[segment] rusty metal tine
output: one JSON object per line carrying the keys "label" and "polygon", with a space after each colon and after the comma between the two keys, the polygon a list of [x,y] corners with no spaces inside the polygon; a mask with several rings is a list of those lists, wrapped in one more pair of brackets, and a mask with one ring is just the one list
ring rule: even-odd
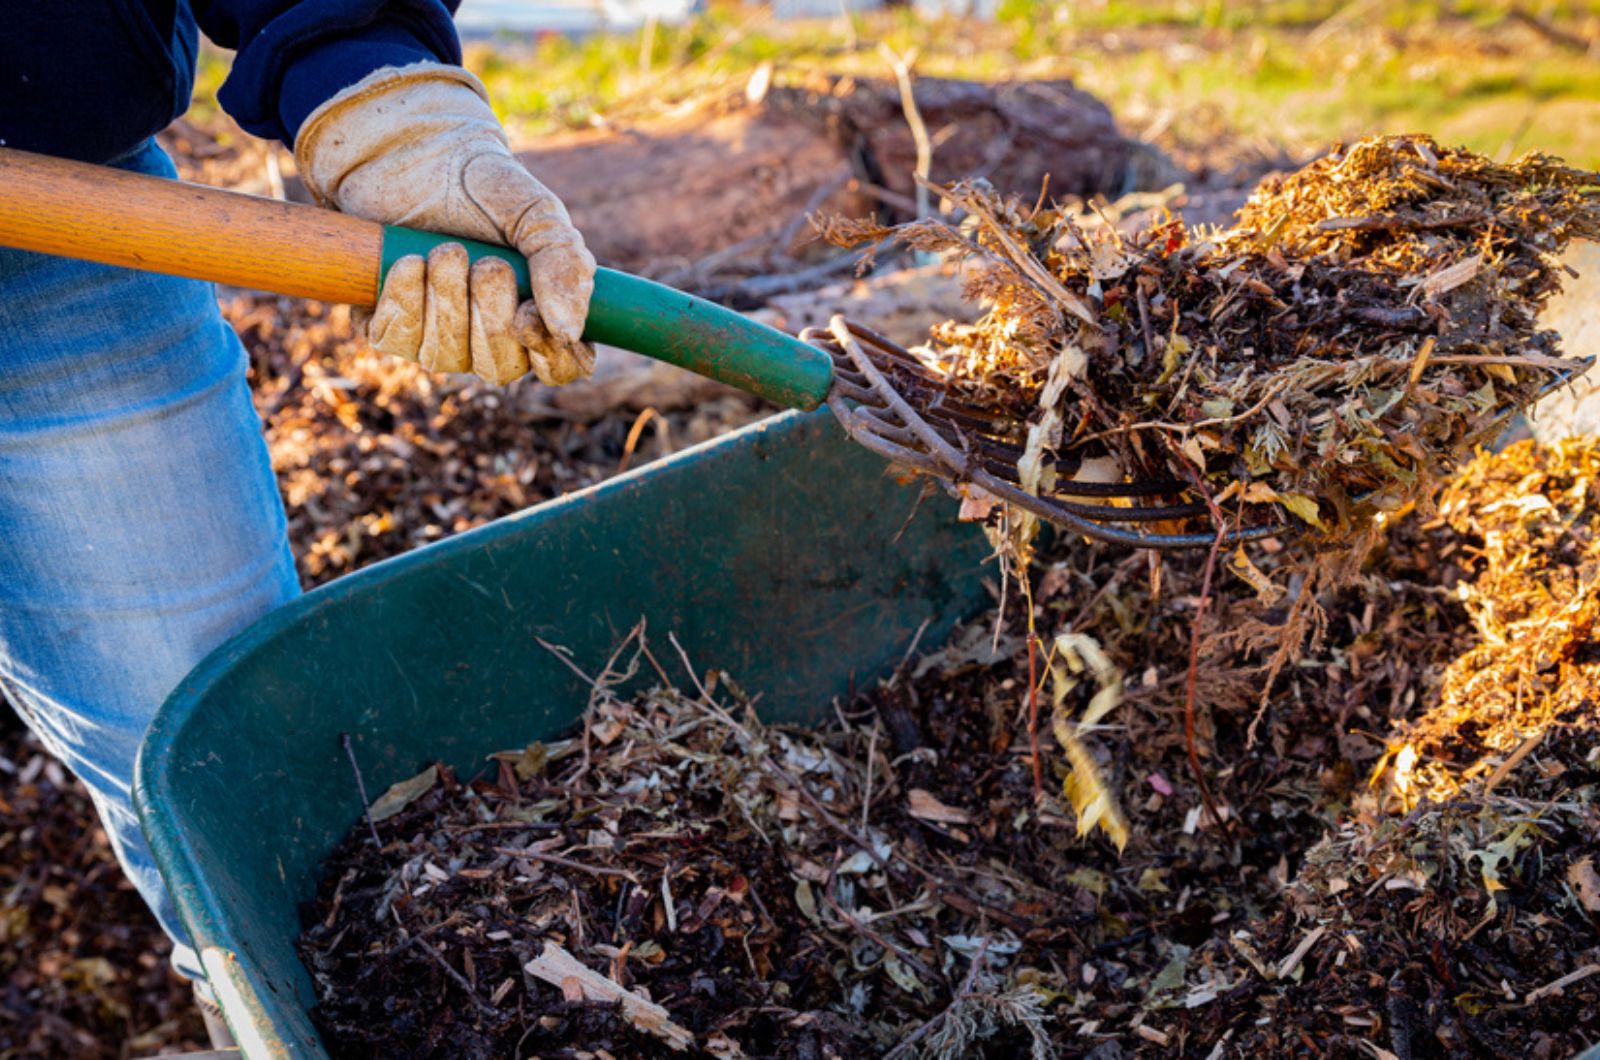
{"label": "rusty metal tine", "polygon": [[[1138,548],[1181,549],[1210,547],[1217,539],[1214,531],[1199,533],[1153,533],[1123,524],[1193,519],[1208,514],[1207,506],[1198,502],[1124,507],[1067,500],[1061,495],[1108,498],[1178,495],[1188,491],[1178,482],[1081,483],[1066,479],[1056,484],[1051,495],[1039,496],[1022,489],[1017,479],[1016,464],[1023,450],[985,432],[993,427],[993,417],[967,414],[959,402],[943,402],[943,384],[907,351],[872,330],[835,316],[828,330],[809,328],[800,337],[827,351],[835,366],[835,382],[827,403],[849,436],[860,444],[904,467],[957,482],[970,482],[1004,502],[1095,540]],[[1228,546],[1291,532],[1294,528],[1278,520],[1270,524],[1236,530],[1222,536]],[[886,377],[885,370],[914,377],[900,381],[933,386],[929,408],[919,409]],[[913,384],[911,396],[929,398]]]}

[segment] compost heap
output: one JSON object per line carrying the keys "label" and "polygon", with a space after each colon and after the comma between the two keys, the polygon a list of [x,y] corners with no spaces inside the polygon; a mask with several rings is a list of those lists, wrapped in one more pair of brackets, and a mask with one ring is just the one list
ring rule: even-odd
{"label": "compost heap", "polygon": [[[732,680],[632,638],[598,677],[580,733],[496,756],[486,777],[468,783],[439,767],[394,787],[372,806],[381,852],[362,823],[335,854],[300,947],[322,999],[315,1015],[336,1056],[636,1056],[688,1049],[722,1057],[1315,1055],[1324,1057],[1567,1056],[1600,1037],[1600,738],[1592,625],[1600,611],[1600,443],[1585,441],[1479,457],[1446,491],[1439,519],[1398,522],[1357,584],[1326,593],[1327,637],[1282,674],[1256,727],[1257,662],[1216,633],[1260,606],[1242,579],[1219,584],[1198,675],[1197,753],[1209,764],[1220,823],[1208,815],[1188,770],[1181,704],[1203,557],[1171,556],[1156,580],[1142,555],[1076,545],[1043,554],[1032,597],[1041,732],[1030,732],[1028,617],[977,621],[807,731],[762,725]],[[621,692],[630,673],[655,689]]]}
{"label": "compost heap", "polygon": [[[1191,228],[1171,217],[1126,237],[1107,224],[1088,231],[1071,210],[1001,199],[979,183],[957,184],[944,197],[967,215],[959,227],[934,218],[891,229],[860,221],[829,221],[823,233],[841,244],[896,237],[918,248],[955,254],[967,267],[970,293],[989,307],[978,323],[938,326],[920,356],[946,379],[943,398],[989,419],[995,436],[1023,450],[1022,485],[1037,494],[1074,473],[1078,456],[1110,455],[1129,478],[1197,485],[1227,522],[1261,523],[1260,512],[1317,529],[1322,545],[1359,543],[1373,516],[1428,498],[1448,471],[1574,362],[1561,357],[1556,332],[1538,329],[1537,312],[1561,286],[1559,254],[1573,238],[1600,238],[1600,176],[1535,153],[1507,165],[1417,135],[1364,139],[1257,189],[1229,229]],[[902,368],[891,377],[903,391],[916,392],[920,382]]]}

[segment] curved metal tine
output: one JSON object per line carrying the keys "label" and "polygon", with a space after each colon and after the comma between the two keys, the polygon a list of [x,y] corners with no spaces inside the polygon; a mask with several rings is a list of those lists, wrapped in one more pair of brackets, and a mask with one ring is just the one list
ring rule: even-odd
{"label": "curved metal tine", "polygon": [[[1157,534],[1107,524],[1138,520],[1141,510],[1090,506],[1068,506],[1066,501],[1037,497],[980,470],[969,478],[989,493],[1044,520],[1099,541],[1131,547],[1170,550],[1211,547],[1215,533]],[[847,405],[842,399],[834,398],[828,402],[844,429],[857,443],[891,461],[911,469],[947,478],[951,472],[919,447],[909,447],[886,435],[880,423]],[[1224,536],[1222,544],[1228,547],[1292,531],[1286,524],[1240,529]],[[1186,508],[1170,512],[1172,516],[1205,514],[1202,505],[1198,513]],[[903,428],[895,431],[897,435],[916,437]],[[1165,513],[1151,514],[1152,519],[1168,517]]]}
{"label": "curved metal tine", "polygon": [[1594,366],[1596,359],[1595,355],[1590,355],[1571,359],[1571,366],[1565,370],[1557,373],[1543,385],[1535,394],[1535,400],[1545,397],[1559,388],[1572,382],[1578,377],[1586,373]]}
{"label": "curved metal tine", "polygon": [[[1047,499],[1037,497],[1003,483],[987,482],[974,475],[975,483],[995,495],[1049,522],[1075,530],[1096,540],[1139,548],[1170,550],[1210,548],[1217,539],[1215,532],[1159,534],[1107,525],[1083,518],[1061,508]],[[1229,531],[1222,537],[1222,547],[1229,547],[1282,534],[1293,530],[1284,523]]]}
{"label": "curved metal tine", "polygon": [[1106,505],[1086,504],[1045,496],[1044,501],[1054,507],[1102,522],[1136,523],[1197,518],[1208,513],[1207,507],[1201,502],[1193,502],[1163,506],[1131,507],[1118,507]]}
{"label": "curved metal tine", "polygon": [[[1200,502],[1151,507],[1118,507],[1107,505],[1087,504],[1051,497],[1041,498],[1056,510],[1069,512],[1080,517],[1104,523],[1130,523],[1192,518],[1207,514],[1207,507]],[[914,432],[900,424],[885,420],[883,416],[857,409],[854,414],[861,429],[905,449],[912,450],[919,448],[919,440]],[[1001,479],[1012,485],[1015,480]]]}
{"label": "curved metal tine", "polygon": [[904,447],[886,438],[865,426],[860,415],[855,410],[849,409],[841,399],[829,398],[828,405],[849,437],[864,447],[897,464],[941,478],[947,478],[950,473],[923,450]]}
{"label": "curved metal tine", "polygon": [[[1075,496],[1108,497],[1137,497],[1184,493],[1186,487],[1175,481],[1140,481],[1120,483],[1079,483],[1065,479],[1056,485],[1055,492]],[[875,347],[900,363],[913,368],[930,381],[938,381],[910,352],[874,330],[849,320],[844,325],[865,347]],[[962,448],[976,448],[986,456],[997,449],[1001,465],[1021,457],[1022,450],[997,439],[980,434],[967,436],[951,423],[947,430],[956,432],[957,437],[951,440],[944,429],[938,432]],[[993,423],[995,417],[973,414],[964,403],[943,403],[922,411],[931,426],[938,430],[943,419],[972,419],[975,425]],[[1168,518],[1167,509],[1151,509],[1162,514],[1135,517],[1150,519]]]}
{"label": "curved metal tine", "polygon": [[[833,323],[846,334],[808,329],[801,336],[825,348],[847,377],[836,393],[827,402],[849,435],[861,445],[898,464],[941,477],[968,480],[992,494],[1047,521],[1100,541],[1138,548],[1169,549],[1209,548],[1217,541],[1216,533],[1154,534],[1107,523],[1163,520],[1204,515],[1205,505],[1189,504],[1145,508],[1079,504],[1054,497],[1039,497],[965,460],[968,438],[947,421],[942,431],[920,417],[870,362],[870,355],[857,343],[854,350],[843,338],[858,336],[884,348],[899,349],[874,332],[837,317]],[[1279,524],[1230,531],[1222,537],[1222,544],[1229,546],[1289,532],[1290,526]],[[1127,485],[1153,492],[1178,492],[1166,484],[1084,484],[1098,488]],[[860,400],[863,408],[851,408],[847,399]]]}
{"label": "curved metal tine", "polygon": [[[1130,498],[1181,494],[1187,492],[1187,486],[1175,480],[1140,480],[1121,482],[1080,482],[1065,478],[1058,481],[1054,488],[1056,493],[1073,496]],[[1013,467],[1023,454],[1022,448],[979,434],[964,434],[956,431],[958,438],[990,463],[992,470],[1004,471]],[[950,429],[935,412],[926,417],[931,426],[943,434]]]}

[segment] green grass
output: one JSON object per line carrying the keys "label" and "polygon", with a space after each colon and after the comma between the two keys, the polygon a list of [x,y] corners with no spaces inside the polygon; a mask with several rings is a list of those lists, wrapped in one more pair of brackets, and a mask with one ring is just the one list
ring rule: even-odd
{"label": "green grass", "polygon": [[[773,62],[781,80],[798,81],[815,71],[885,75],[877,44],[918,52],[919,73],[957,77],[1068,76],[1103,97],[1135,133],[1157,114],[1177,115],[1166,124],[1181,134],[1189,115],[1206,115],[1240,134],[1301,148],[1376,132],[1423,131],[1497,156],[1540,147],[1584,166],[1600,167],[1600,62],[1545,41],[1508,19],[1510,0],[1460,0],[1454,3],[1358,0],[1076,0],[1070,4],[1007,0],[998,24],[982,26],[923,20],[904,13],[777,25],[751,9],[722,5],[683,27],[660,27],[647,39],[641,32],[471,45],[466,61],[487,83],[498,111],[522,137],[580,125],[618,104],[678,100]],[[1528,7],[1577,35],[1600,36],[1600,0],[1533,3]],[[200,69],[196,109],[209,110],[226,66],[208,55]]]}

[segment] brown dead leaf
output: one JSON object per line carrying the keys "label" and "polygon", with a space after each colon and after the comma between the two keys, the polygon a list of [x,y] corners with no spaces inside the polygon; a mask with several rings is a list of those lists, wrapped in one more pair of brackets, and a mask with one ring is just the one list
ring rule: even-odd
{"label": "brown dead leaf", "polygon": [[920,819],[944,824],[961,825],[970,823],[972,817],[968,811],[947,805],[924,789],[914,788],[908,792],[908,811],[911,815]]}
{"label": "brown dead leaf", "polygon": [[432,789],[437,780],[438,770],[435,764],[407,780],[398,782],[386,790],[369,808],[369,816],[373,822],[381,822],[396,815]]}
{"label": "brown dead leaf", "polygon": [[1589,912],[1600,912],[1600,872],[1597,873],[1592,857],[1586,857],[1569,865],[1566,875],[1567,882],[1573,889],[1581,905]]}

